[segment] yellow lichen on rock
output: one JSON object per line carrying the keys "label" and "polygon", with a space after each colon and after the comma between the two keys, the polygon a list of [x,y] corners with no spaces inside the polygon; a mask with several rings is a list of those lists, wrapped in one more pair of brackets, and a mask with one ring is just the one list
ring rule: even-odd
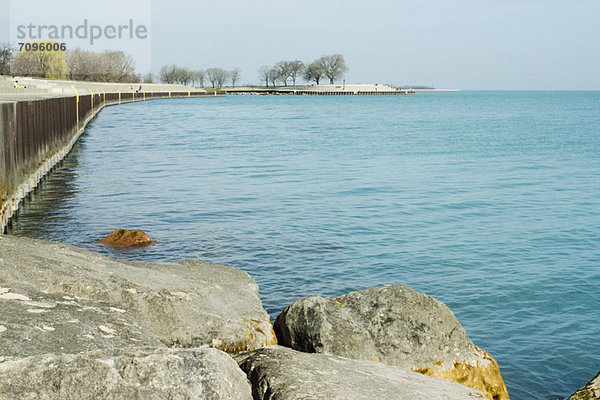
{"label": "yellow lichen on rock", "polygon": [[269,345],[277,345],[277,340],[270,319],[256,318],[245,318],[244,320],[248,333],[248,337],[244,342],[238,341],[234,343],[229,343],[213,338],[211,346],[212,347],[230,354],[246,351],[251,351],[259,349]]}
{"label": "yellow lichen on rock", "polygon": [[485,361],[482,363],[471,363],[463,361],[455,361],[454,366],[449,369],[442,369],[428,366],[421,368],[411,368],[415,372],[445,380],[456,382],[475,389],[481,390],[488,399],[493,400],[509,400],[509,395],[499,369],[498,363],[491,355],[481,348],[474,346],[474,354]]}
{"label": "yellow lichen on rock", "polygon": [[[276,345],[278,344],[276,336],[270,319],[267,320],[254,318],[248,321],[251,337],[250,342],[254,337],[253,331],[254,331],[265,337],[265,345]],[[268,327],[265,332],[265,327]]]}
{"label": "yellow lichen on rock", "polygon": [[274,331],[272,325],[268,333],[268,337],[266,345],[277,345],[278,343],[277,338]]}

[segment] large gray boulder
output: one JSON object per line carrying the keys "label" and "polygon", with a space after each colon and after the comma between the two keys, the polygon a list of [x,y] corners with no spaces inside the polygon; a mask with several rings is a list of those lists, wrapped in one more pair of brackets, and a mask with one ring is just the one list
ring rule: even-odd
{"label": "large gray boulder", "polygon": [[235,361],[224,352],[214,349],[155,349],[151,350],[132,350],[119,355],[104,355],[96,352],[73,355],[66,354],[60,355],[50,354],[0,362],[0,400],[17,399],[105,400],[129,399],[150,400],[175,399],[241,399],[252,399],[251,390],[245,375],[238,367]]}
{"label": "large gray boulder", "polygon": [[0,235],[0,352],[0,356],[28,356],[50,352],[65,353],[145,345],[156,346],[158,342],[170,347],[193,347],[210,346],[229,352],[254,349],[276,343],[269,317],[259,298],[257,285],[246,272],[234,268],[191,260],[186,260],[176,263],[153,263],[120,261],[70,246],[31,239]]}
{"label": "large gray boulder", "polygon": [[364,399],[430,400],[432,399],[449,400],[485,399],[480,391],[459,384],[425,376],[403,368],[390,366],[379,362],[353,360],[336,356],[304,353],[280,346],[269,346],[255,351],[239,353],[234,356],[252,384],[253,399],[276,400],[311,399],[343,400]]}
{"label": "large gray boulder", "polygon": [[566,400],[600,400],[600,373],[597,375],[583,387],[576,392],[570,397]]}
{"label": "large gray boulder", "polygon": [[163,343],[153,336],[143,331],[136,320],[122,308],[113,307],[107,303],[68,296],[58,293],[43,292],[30,285],[14,282],[10,286],[0,282],[0,357],[24,357],[48,353],[76,353],[99,349],[114,350],[140,346],[155,347],[166,347]]}
{"label": "large gray boulder", "polygon": [[423,374],[461,383],[480,390],[490,399],[508,399],[508,394],[497,363],[488,353],[474,345],[450,309],[438,300],[405,286],[393,285],[352,292],[337,298],[311,297],[301,299],[284,310],[275,321],[275,330],[280,344],[304,352],[331,354],[361,360],[375,360],[386,364],[403,367]]}

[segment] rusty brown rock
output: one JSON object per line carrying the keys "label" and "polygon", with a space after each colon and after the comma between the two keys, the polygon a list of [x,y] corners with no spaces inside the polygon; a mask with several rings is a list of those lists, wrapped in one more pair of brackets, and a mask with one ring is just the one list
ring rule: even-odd
{"label": "rusty brown rock", "polygon": [[117,229],[106,237],[100,240],[101,243],[107,244],[112,246],[125,248],[136,247],[143,247],[152,244],[155,240],[153,239],[143,231],[138,229]]}

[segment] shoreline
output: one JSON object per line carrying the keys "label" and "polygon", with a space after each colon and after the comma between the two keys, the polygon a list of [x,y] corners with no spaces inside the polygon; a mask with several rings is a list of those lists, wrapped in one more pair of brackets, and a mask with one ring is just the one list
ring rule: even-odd
{"label": "shoreline", "polygon": [[166,104],[166,103],[165,102],[165,104]]}
{"label": "shoreline", "polygon": [[[213,391],[216,399],[238,398],[251,400],[254,393],[277,388],[275,399],[288,400],[299,398],[372,398],[373,393],[381,393],[376,397],[406,400],[428,400],[434,398],[508,400],[509,396],[498,365],[493,356],[473,343],[451,309],[435,298],[402,285],[383,285],[346,293],[336,298],[316,296],[300,298],[282,310],[273,323],[263,308],[257,284],[249,274],[239,269],[190,259],[165,263],[123,261],[60,243],[0,234],[0,302],[4,311],[0,318],[0,392],[19,398],[26,395],[53,398],[55,387],[61,387],[61,399],[118,399],[131,397],[131,393],[164,390],[171,394],[203,394],[205,384]],[[600,388],[599,374],[567,400],[591,400]],[[131,365],[123,370],[106,373],[107,366]],[[124,372],[138,367],[142,368],[134,374]],[[156,376],[160,377],[160,389],[154,385]]]}
{"label": "shoreline", "polygon": [[[384,85],[357,84],[325,85],[267,88],[246,87],[224,88],[196,88],[188,86],[167,84],[110,83],[43,79],[37,78],[0,76],[0,131],[5,139],[0,144],[0,219],[0,233],[4,232],[13,215],[18,209],[23,198],[36,187],[46,174],[67,155],[91,119],[106,106],[159,98],[186,97],[218,97],[230,94],[320,95],[414,95],[414,90],[400,90]],[[14,88],[13,84],[17,79],[24,88]]]}
{"label": "shoreline", "polygon": [[[0,301],[4,311],[0,319],[0,393],[9,393],[16,397],[28,392],[46,393],[59,382],[67,398],[77,398],[78,388],[132,387],[124,374],[112,374],[111,385],[96,384],[95,379],[105,380],[106,374],[96,374],[99,360],[113,360],[118,366],[124,357],[144,364],[149,357],[156,368],[169,370],[174,357],[201,357],[207,350],[228,361],[230,372],[241,377],[233,387],[244,393],[256,392],[268,385],[279,387],[279,395],[271,398],[285,400],[299,398],[371,398],[373,391],[404,400],[427,400],[431,398],[508,400],[508,394],[497,363],[488,353],[474,345],[450,309],[435,298],[401,285],[387,285],[351,292],[334,299],[316,296],[299,299],[282,311],[273,323],[262,306],[258,285],[248,273],[236,268],[189,259],[171,263],[129,262],[104,256],[72,246],[42,240],[0,235]],[[210,363],[201,369],[183,367],[169,373],[176,393],[186,393],[191,377],[202,380],[222,370],[222,363]],[[132,385],[141,391],[155,375],[146,368],[137,375],[144,383]],[[48,369],[47,363],[55,364],[56,377],[40,379],[37,373]],[[217,388],[218,398],[231,398],[231,386]],[[125,398],[117,395],[104,397],[86,393],[83,398]],[[77,373],[73,375],[73,357],[79,357]],[[385,326],[378,323],[381,314],[387,318]],[[347,375],[349,379],[340,385],[338,377]],[[74,385],[73,376],[82,376],[83,380]],[[263,370],[260,378],[251,373],[256,369]],[[352,385],[353,379],[361,379],[361,385]],[[333,371],[332,377],[318,371]],[[361,312],[365,307],[372,308],[372,312]],[[37,380],[33,387],[27,380]]]}
{"label": "shoreline", "polygon": [[[195,97],[220,97],[226,94],[216,90],[212,93],[205,90],[195,89],[182,90],[181,85],[143,85],[141,91],[130,90],[132,84],[109,84],[68,81],[55,81],[53,87],[47,87],[48,80],[22,80],[24,84],[37,82],[38,88],[16,89],[4,87],[0,94],[0,132],[3,140],[0,140],[0,234],[4,232],[14,214],[19,208],[21,202],[62,159],[67,155],[88,124],[104,107],[109,106],[158,99]],[[163,89],[158,91],[144,89]]]}

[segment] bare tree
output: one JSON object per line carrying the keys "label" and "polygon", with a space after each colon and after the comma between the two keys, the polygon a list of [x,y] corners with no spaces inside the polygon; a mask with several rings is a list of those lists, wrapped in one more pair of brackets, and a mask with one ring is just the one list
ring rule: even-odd
{"label": "bare tree", "polygon": [[210,68],[206,70],[206,74],[208,79],[211,83],[213,88],[217,85],[220,89],[228,78],[229,74],[228,72],[220,68]]}
{"label": "bare tree", "polygon": [[330,80],[330,84],[334,84],[334,80],[342,77],[347,70],[346,64],[343,56],[339,54],[333,54],[335,55],[322,56],[318,61],[323,69],[323,74]]}
{"label": "bare tree", "polygon": [[210,68],[205,71],[206,73],[207,78],[211,83],[214,89],[217,83],[217,75],[218,73],[217,68]]}
{"label": "bare tree", "polygon": [[106,64],[105,68],[105,81],[114,82],[125,82],[129,81],[132,82],[140,79],[135,75],[135,64],[133,58],[128,54],[122,51],[108,51],[101,53],[101,57]]}
{"label": "bare tree", "polygon": [[318,59],[310,64],[305,68],[303,78],[308,82],[315,81],[315,84],[319,85],[320,80],[324,77],[324,73],[323,68]]}
{"label": "bare tree", "polygon": [[23,56],[18,52],[11,63],[11,74],[14,75],[30,76],[35,77],[45,77],[45,68],[41,62],[41,61],[36,58]]}
{"label": "bare tree", "polygon": [[14,53],[14,49],[12,47],[9,43],[0,43],[0,75],[10,75],[10,68]]}
{"label": "bare tree", "polygon": [[68,68],[68,78],[74,80],[90,81],[103,82],[116,80],[116,71],[119,69],[115,66],[111,66],[111,62],[117,59],[110,60],[107,53],[97,53],[79,48],[66,51],[66,60]]}
{"label": "bare tree", "polygon": [[149,73],[145,75],[144,74],[142,81],[144,83],[153,83],[154,81],[154,75],[153,73]]}
{"label": "bare tree", "polygon": [[66,60],[68,68],[68,78],[72,80],[96,80],[94,78],[101,66],[99,60],[95,59],[93,52],[80,49],[78,48],[66,51]]}
{"label": "bare tree", "polygon": [[289,73],[289,77],[292,79],[293,85],[294,86],[296,86],[296,80],[298,76],[302,75],[303,71],[304,73],[305,66],[303,62],[299,60],[293,60],[295,61],[291,61],[287,62],[288,66]]}
{"label": "bare tree", "polygon": [[276,85],[277,80],[280,80],[279,71],[274,67],[269,70],[269,80],[272,84],[274,88]]}
{"label": "bare tree", "polygon": [[159,77],[161,82],[169,84],[172,84],[176,82],[177,71],[177,67],[176,65],[172,65],[170,66],[162,66],[159,72]]}
{"label": "bare tree", "polygon": [[267,66],[263,66],[258,70],[261,81],[264,80],[266,88],[267,87],[269,86],[270,78],[271,67]]}
{"label": "bare tree", "polygon": [[200,84],[196,86],[204,87],[204,83],[206,76],[205,71],[203,70],[197,70],[192,72],[193,79],[192,79],[195,84],[199,84],[198,83]]}
{"label": "bare tree", "polygon": [[136,83],[140,83],[142,82],[142,78],[141,74],[137,73],[135,73],[125,78],[127,79],[122,82]]}
{"label": "bare tree", "polygon": [[277,63],[276,63],[274,67],[274,68],[277,72],[277,79],[281,81],[284,85],[285,86],[287,86],[287,81],[290,77],[291,74],[289,62],[285,61],[281,61]]}
{"label": "bare tree", "polygon": [[159,74],[160,80],[164,83],[172,84],[179,83],[177,84],[187,85],[193,81],[193,76],[192,72],[188,69],[184,67],[179,67],[175,65],[169,66],[164,66],[160,68]]}
{"label": "bare tree", "polygon": [[178,83],[182,85],[187,85],[191,82],[193,78],[192,76],[192,72],[188,69],[184,67],[178,67],[176,71],[177,72],[176,79],[176,83]]}
{"label": "bare tree", "polygon": [[74,80],[80,80],[102,82],[136,82],[141,80],[141,77],[135,73],[134,61],[131,56],[121,51],[106,51],[102,53],[97,53],[79,48],[75,48],[66,52],[66,62],[68,69],[68,78]]}
{"label": "bare tree", "polygon": [[229,78],[230,74],[229,72],[223,69],[219,68],[216,69],[218,70],[217,77],[217,84],[219,88],[221,88]]}
{"label": "bare tree", "polygon": [[236,82],[239,80],[241,73],[240,69],[236,67],[237,68],[235,68],[229,72],[229,76],[232,83],[232,87],[235,87]]}

